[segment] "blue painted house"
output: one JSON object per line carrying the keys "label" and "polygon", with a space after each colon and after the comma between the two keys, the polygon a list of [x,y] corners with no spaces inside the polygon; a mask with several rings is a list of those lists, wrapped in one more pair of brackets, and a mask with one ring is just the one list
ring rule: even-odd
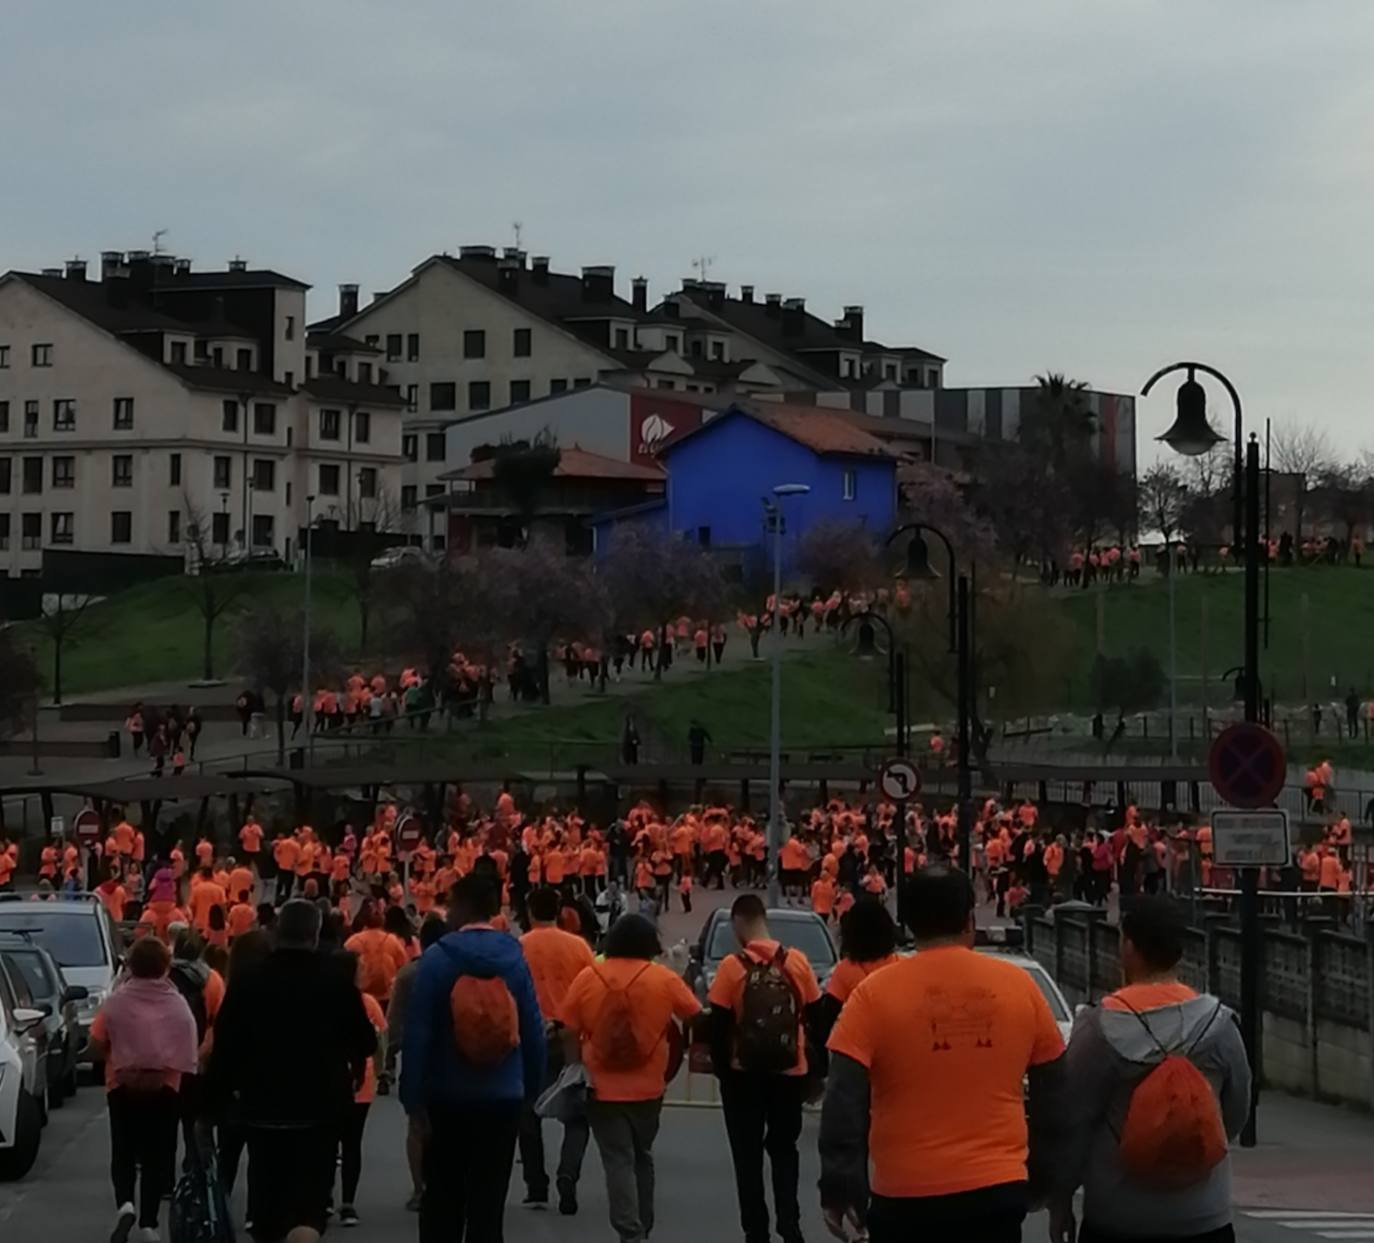
{"label": "blue painted house", "polygon": [[658,512],[667,528],[711,548],[746,550],[764,545],[762,500],[779,484],[806,484],[811,492],[783,500],[786,519],[785,558],[790,560],[799,536],[819,521],[840,520],[863,523],[881,535],[893,528],[897,507],[896,454],[840,410],[759,401],[730,408],[661,448],[659,457],[668,472],[666,510]]}

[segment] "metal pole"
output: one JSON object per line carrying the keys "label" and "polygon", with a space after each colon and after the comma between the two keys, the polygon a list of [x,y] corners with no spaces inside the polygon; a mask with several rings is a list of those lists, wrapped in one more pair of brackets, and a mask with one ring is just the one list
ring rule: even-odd
{"label": "metal pole", "polygon": [[970,806],[971,795],[970,744],[971,639],[969,621],[970,601],[968,576],[960,574],[957,581],[956,623],[958,726],[958,800],[957,815],[959,866],[967,875],[972,873]]}
{"label": "metal pole", "polygon": [[768,837],[768,905],[775,909],[780,903],[780,853],[782,845],[782,812],[780,795],[781,703],[781,673],[782,637],[779,622],[782,568],[782,505],[775,501],[769,510],[774,530],[774,558],[773,623],[770,742],[770,815]]}
{"label": "metal pole", "polygon": [[1177,559],[1174,541],[1170,537],[1167,542],[1167,563],[1169,580],[1168,608],[1169,618],[1169,739],[1171,760],[1176,762],[1178,757],[1177,748],[1177,656],[1176,633],[1176,583]]}
{"label": "metal pole", "polygon": [[[1240,904],[1242,951],[1240,991],[1242,1035],[1252,1069],[1251,1111],[1241,1135],[1242,1147],[1254,1147],[1257,1142],[1257,1112],[1260,1081],[1263,1073],[1260,980],[1262,949],[1258,894],[1258,869],[1245,867],[1240,874],[1241,887]],[[1245,720],[1253,723],[1259,719],[1259,446],[1254,436],[1246,447],[1244,476],[1245,552],[1244,639],[1245,665],[1244,672]]]}
{"label": "metal pole", "polygon": [[313,696],[311,687],[310,666],[311,615],[312,601],[312,553],[313,497],[309,494],[306,498],[307,510],[307,522],[305,531],[304,600],[304,617],[302,687],[303,711],[306,734],[306,743],[311,761],[313,765]]}
{"label": "metal pole", "polygon": [[1202,706],[1202,717],[1204,741],[1210,743],[1207,655],[1207,599],[1205,593],[1200,595],[1200,663]]}
{"label": "metal pole", "polygon": [[906,669],[905,651],[894,651],[893,656],[892,694],[896,704],[896,751],[899,756],[905,756],[907,752],[907,734],[909,727],[907,716],[907,697],[905,693]]}

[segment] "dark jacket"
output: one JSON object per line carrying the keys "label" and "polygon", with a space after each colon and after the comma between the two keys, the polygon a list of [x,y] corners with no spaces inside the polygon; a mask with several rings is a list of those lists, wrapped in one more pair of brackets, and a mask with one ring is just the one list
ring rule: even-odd
{"label": "dark jacket", "polygon": [[[471,927],[446,935],[421,955],[411,990],[405,1022],[400,1095],[407,1113],[415,1114],[431,1103],[450,1105],[530,1101],[540,1092],[545,1068],[544,1026],[530,974],[519,943],[509,934],[486,927]],[[520,1044],[499,1066],[478,1067],[462,1057],[454,1035],[450,995],[460,975],[502,978],[515,1001],[519,1018]]]}
{"label": "dark jacket", "polygon": [[249,1125],[292,1126],[335,1124],[347,1115],[367,1060],[376,1049],[376,1035],[355,985],[329,957],[307,950],[278,948],[256,969],[229,989],[215,1021],[212,1051],[207,1073],[207,1091],[212,1105]]}

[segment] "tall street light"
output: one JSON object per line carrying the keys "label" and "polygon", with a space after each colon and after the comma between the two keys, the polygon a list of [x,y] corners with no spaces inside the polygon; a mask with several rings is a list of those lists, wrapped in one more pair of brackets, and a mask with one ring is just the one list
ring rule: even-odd
{"label": "tall street light", "polygon": [[970,586],[968,576],[957,571],[955,554],[949,538],[936,527],[917,522],[905,524],[892,532],[885,542],[889,547],[903,534],[910,533],[903,576],[909,579],[931,581],[940,577],[930,562],[929,551],[921,532],[935,536],[945,547],[949,568],[949,649],[956,654],[957,681],[956,696],[958,721],[957,766],[958,795],[957,810],[959,867],[970,875],[972,862],[970,806],[971,801],[970,724],[972,713],[972,643],[970,619]]}
{"label": "tall street light", "polygon": [[310,657],[312,586],[312,549],[313,505],[316,497],[312,494],[306,496],[307,516],[304,540],[304,618],[302,688],[303,710],[307,746],[312,764],[314,737],[313,698],[310,675]]}
{"label": "tall street light", "polygon": [[779,616],[782,578],[783,500],[788,497],[807,495],[810,491],[809,484],[777,484],[772,490],[772,496],[763,498],[766,530],[770,525],[774,538],[773,628],[770,743],[770,815],[768,837],[768,905],[776,908],[781,901],[780,882],[780,854],[783,837],[783,813],[781,793],[781,681],[782,635]]}
{"label": "tall street light", "polygon": [[[1245,560],[1242,683],[1246,722],[1260,722],[1259,637],[1259,502],[1260,486],[1259,447],[1255,435],[1245,442],[1241,401],[1233,384],[1223,373],[1206,364],[1188,360],[1161,368],[1145,384],[1140,395],[1147,396],[1158,380],[1177,371],[1187,371],[1187,378],[1177,391],[1177,419],[1159,439],[1184,456],[1201,456],[1226,439],[1212,428],[1207,416],[1205,392],[1195,376],[1200,372],[1215,379],[1225,388],[1233,406],[1235,456],[1233,537],[1240,538],[1243,529]],[[1259,978],[1262,948],[1258,906],[1258,869],[1240,868],[1241,976],[1241,1026],[1244,1043],[1254,1072],[1250,1115],[1241,1136],[1242,1146],[1253,1147],[1257,1141],[1256,1120],[1259,1082],[1262,1074],[1259,996]]]}

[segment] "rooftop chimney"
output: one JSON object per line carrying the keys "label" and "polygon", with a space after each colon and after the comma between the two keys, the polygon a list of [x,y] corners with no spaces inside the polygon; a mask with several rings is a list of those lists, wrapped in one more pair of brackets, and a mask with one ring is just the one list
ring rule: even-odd
{"label": "rooftop chimney", "polygon": [[63,269],[60,267],[44,267],[39,273],[44,277],[54,277],[61,278],[63,275]]}
{"label": "rooftop chimney", "polygon": [[494,260],[496,256],[496,249],[488,245],[465,245],[460,248],[459,256],[461,260]]}
{"label": "rooftop chimney", "polygon": [[747,284],[741,286],[740,295],[741,302],[751,305],[754,301],[755,286]]}
{"label": "rooftop chimney", "polygon": [[503,254],[504,259],[514,261],[517,267],[523,269],[525,265],[526,255],[525,251],[517,247],[505,247]]}
{"label": "rooftop chimney", "polygon": [[340,316],[345,319],[350,319],[357,315],[359,304],[359,286],[355,283],[342,283],[338,286],[339,300],[338,304]]}
{"label": "rooftop chimney", "polygon": [[596,301],[609,300],[614,297],[614,277],[615,269],[613,265],[587,265],[582,267],[582,292],[584,301]]}
{"label": "rooftop chimney", "polygon": [[140,290],[151,288],[153,280],[153,270],[150,253],[146,250],[130,250],[127,255],[128,274],[134,288]]}
{"label": "rooftop chimney", "polygon": [[632,302],[636,311],[642,314],[647,313],[648,282],[646,277],[641,276],[633,278],[632,287]]}
{"label": "rooftop chimney", "polygon": [[237,256],[228,262],[227,269],[230,272],[246,272],[248,267],[247,260]]}
{"label": "rooftop chimney", "polygon": [[65,263],[65,279],[76,281],[85,281],[87,276],[87,265],[85,260],[75,257]]}
{"label": "rooftop chimney", "polygon": [[101,270],[102,280],[110,278],[124,263],[124,252],[112,251],[103,251],[101,255]]}
{"label": "rooftop chimney", "polygon": [[192,270],[192,260],[188,258],[177,258],[174,264],[174,274],[178,277],[184,277],[189,276]]}
{"label": "rooftop chimney", "polygon": [[712,310],[717,311],[723,309],[726,293],[726,286],[725,282],[707,281],[701,284],[706,294],[708,307]]}
{"label": "rooftop chimney", "polygon": [[779,317],[781,313],[781,295],[776,293],[769,293],[765,295],[765,311],[768,316],[773,317]]}
{"label": "rooftop chimney", "polygon": [[509,296],[514,296],[518,290],[519,284],[519,277],[522,270],[522,264],[510,256],[508,250],[507,255],[498,261],[498,286],[501,291]]}
{"label": "rooftop chimney", "polygon": [[531,269],[534,283],[545,286],[548,282],[550,260],[548,256],[533,256],[531,260]]}
{"label": "rooftop chimney", "polygon": [[843,307],[843,318],[837,321],[835,326],[838,333],[847,339],[860,344],[864,339],[864,308],[860,305],[851,305]]}
{"label": "rooftop chimney", "polygon": [[783,330],[785,335],[803,335],[805,323],[805,299],[794,297],[782,301],[782,312]]}

